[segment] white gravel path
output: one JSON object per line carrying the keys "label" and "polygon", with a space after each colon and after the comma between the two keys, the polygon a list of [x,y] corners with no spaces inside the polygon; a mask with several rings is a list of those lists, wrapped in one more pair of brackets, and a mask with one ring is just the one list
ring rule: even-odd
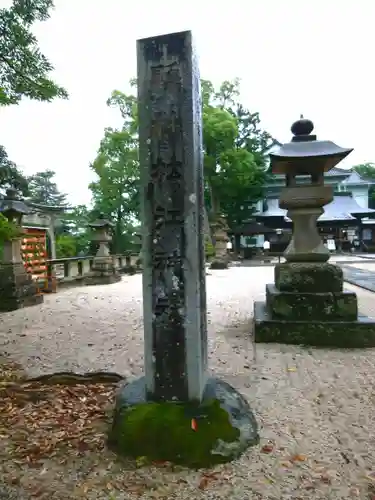
{"label": "white gravel path", "polygon": [[[186,493],[172,498],[261,499],[374,499],[372,485],[375,481],[371,474],[375,468],[375,394],[373,389],[375,380],[375,349],[350,351],[322,349],[305,349],[295,346],[273,345],[257,345],[254,350],[250,335],[253,301],[263,299],[265,283],[273,281],[273,269],[267,266],[214,271],[207,277],[209,320],[209,367],[237,388],[248,398],[259,419],[262,439],[261,446],[248,451],[243,457],[226,468],[228,480],[212,487],[209,492],[191,491],[187,485]],[[30,375],[66,370],[81,372],[93,370],[108,370],[131,376],[141,374],[143,360],[141,276],[123,277],[122,282],[113,285],[70,289],[46,297],[43,305],[0,315],[0,336],[1,348],[24,366]],[[374,294],[347,286],[359,293],[361,310],[368,314],[374,313]],[[289,460],[297,454],[301,460]],[[262,452],[262,446],[272,444]]]}

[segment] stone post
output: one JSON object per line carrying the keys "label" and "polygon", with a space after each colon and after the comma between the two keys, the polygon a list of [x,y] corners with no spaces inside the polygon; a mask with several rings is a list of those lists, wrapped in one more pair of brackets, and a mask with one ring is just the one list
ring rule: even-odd
{"label": "stone post", "polygon": [[105,218],[104,214],[100,214],[99,218],[89,226],[94,230],[93,241],[94,241],[99,243],[99,247],[93,261],[91,272],[84,280],[86,285],[90,285],[111,284],[120,281],[121,277],[114,265],[113,258],[110,254],[109,243],[111,241],[110,230],[113,226],[111,222]]}
{"label": "stone post", "polygon": [[[278,151],[270,154],[272,172],[286,175],[286,187],[282,190],[279,206],[288,210],[287,214],[293,221],[293,237],[284,255],[287,262],[275,266],[275,283],[266,285],[266,303],[256,302],[254,306],[255,342],[270,342],[343,347],[366,347],[375,346],[375,320],[358,315],[357,297],[355,293],[343,290],[343,272],[339,266],[328,263],[330,256],[328,249],[324,246],[317,228],[317,220],[324,211],[324,206],[333,199],[332,186],[324,186],[324,173],[330,170],[353,150],[340,147],[330,141],[318,141],[316,135],[312,134],[314,127],[312,122],[302,118],[292,125],[293,141],[280,147]],[[300,183],[301,175],[305,180]]]}
{"label": "stone post", "polygon": [[227,243],[229,240],[228,233],[227,235],[228,227],[225,218],[221,215],[212,225],[213,235],[215,242],[215,257],[211,263],[210,268],[213,269],[224,269],[228,268],[229,256],[227,250]]}
{"label": "stone post", "polygon": [[[199,72],[190,32],[181,32],[138,41],[138,96],[143,242],[143,292],[145,376],[125,386],[118,395],[114,422],[110,442],[116,450],[123,454],[152,456],[188,464],[191,458],[184,445],[185,433],[195,432],[195,418],[209,418],[205,404],[218,404],[217,411],[223,413],[236,437],[224,454],[228,460],[249,445],[257,441],[256,423],[247,402],[230,386],[222,381],[207,377],[207,330],[205,278],[202,125]],[[219,459],[212,450],[220,439],[220,431],[215,440],[215,445],[203,441],[196,446],[206,447],[203,453],[209,462]],[[129,411],[135,411],[139,408],[139,436],[128,419]],[[156,412],[154,418],[142,408],[151,404],[147,411]],[[179,418],[170,416],[183,410]],[[155,427],[151,427],[148,419],[154,420]],[[150,449],[146,441],[151,441],[154,446]],[[185,430],[181,433],[176,431],[180,427]],[[158,410],[164,418],[157,417]]]}
{"label": "stone post", "polygon": [[0,201],[0,211],[10,222],[14,224],[19,233],[14,236],[11,240],[4,242],[3,257],[0,263],[0,311],[11,311],[25,307],[39,304],[43,302],[43,295],[39,293],[37,287],[32,278],[26,271],[22,259],[21,248],[22,230],[21,226],[22,222],[22,216],[29,213],[31,211],[22,200],[18,198],[16,189],[8,189],[5,198]]}

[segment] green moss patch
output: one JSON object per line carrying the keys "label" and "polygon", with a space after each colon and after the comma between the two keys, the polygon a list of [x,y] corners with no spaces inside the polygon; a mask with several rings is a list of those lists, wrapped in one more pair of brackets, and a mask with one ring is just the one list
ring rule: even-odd
{"label": "green moss patch", "polygon": [[[109,440],[110,446],[121,455],[134,458],[144,457],[149,461],[166,461],[194,468],[208,467],[215,464],[228,462],[238,454],[238,442],[240,435],[240,431],[232,426],[227,412],[220,407],[219,401],[211,400],[200,404],[192,404],[167,402],[159,403],[145,403],[130,407],[126,407],[117,412]],[[192,423],[193,418],[196,425],[194,431]]]}

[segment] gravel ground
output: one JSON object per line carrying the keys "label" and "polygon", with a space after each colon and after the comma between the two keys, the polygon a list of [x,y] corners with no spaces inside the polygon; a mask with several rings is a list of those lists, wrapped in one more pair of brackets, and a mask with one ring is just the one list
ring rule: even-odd
{"label": "gravel ground", "polygon": [[[360,498],[366,500],[375,500],[375,396],[373,388],[375,377],[375,349],[350,351],[326,349],[304,349],[296,346],[262,345],[253,346],[250,333],[253,301],[263,299],[265,283],[273,281],[273,270],[270,266],[212,271],[207,278],[209,319],[209,368],[236,387],[248,398],[258,417],[261,429],[261,444],[230,465],[218,467],[218,471],[225,472],[225,481],[217,481],[205,492],[196,487],[196,472],[184,470],[181,474],[187,479],[164,498],[229,499],[339,499]],[[129,377],[141,374],[143,360],[141,276],[124,277],[122,282],[113,285],[70,289],[46,297],[43,305],[0,315],[0,348],[23,365],[30,375],[66,370],[80,372],[95,370],[115,371]],[[351,286],[346,288],[358,292],[361,312],[375,316],[373,294]],[[156,474],[163,481],[162,471],[148,469],[148,475]],[[112,499],[133,498],[126,495]]]}
{"label": "gravel ground", "polygon": [[364,262],[358,262],[351,264],[353,263],[346,264],[349,265],[351,267],[360,268],[358,269],[368,270],[372,272],[375,272],[375,261],[371,262],[368,261]]}

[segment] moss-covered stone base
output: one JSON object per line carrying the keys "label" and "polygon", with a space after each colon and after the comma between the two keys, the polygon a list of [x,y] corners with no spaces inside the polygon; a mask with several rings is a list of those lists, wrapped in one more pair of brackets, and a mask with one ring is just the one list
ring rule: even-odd
{"label": "moss-covered stone base", "polygon": [[275,266],[275,285],[280,291],[291,292],[321,293],[328,292],[341,292],[343,289],[343,273],[341,268],[335,265],[327,263],[309,263],[282,263]]}
{"label": "moss-covered stone base", "polygon": [[122,387],[118,395],[113,423],[108,440],[109,447],[120,455],[135,458],[141,457],[147,461],[166,461],[194,468],[208,467],[215,464],[227,462],[235,458],[248,447],[259,443],[258,428],[255,418],[246,400],[226,382],[215,379],[209,379],[201,403],[195,402],[186,403],[176,402],[157,402],[147,401],[144,377]]}
{"label": "moss-covered stone base", "polygon": [[266,289],[267,305],[271,313],[273,319],[292,320],[325,320],[352,321],[357,319],[358,313],[357,297],[355,293],[346,291],[340,292],[309,293],[303,292],[286,292],[278,290],[274,284],[267,284]]}
{"label": "moss-covered stone base", "polygon": [[356,348],[375,347],[375,319],[359,316],[356,321],[320,321],[313,318],[309,321],[281,320],[272,318],[264,302],[255,302],[254,307],[254,336],[255,342],[261,343],[271,342],[278,343],[347,348]]}

